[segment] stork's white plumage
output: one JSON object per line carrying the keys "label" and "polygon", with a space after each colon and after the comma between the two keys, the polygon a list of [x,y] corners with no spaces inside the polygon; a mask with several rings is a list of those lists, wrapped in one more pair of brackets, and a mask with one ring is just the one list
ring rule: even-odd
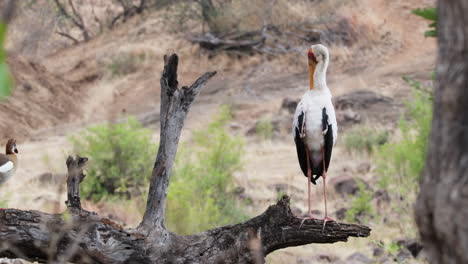
{"label": "stork's white plumage", "polygon": [[338,129],[336,119],[334,107],[331,100],[332,96],[326,81],[326,72],[329,61],[329,53],[325,46],[319,44],[317,45],[312,45],[308,53],[308,59],[310,84],[310,90],[305,93],[297,106],[293,122],[293,135],[295,140],[299,163],[304,174],[308,179],[308,212],[309,216],[307,219],[312,218],[310,204],[310,182],[316,184],[316,180],[321,176],[323,179],[323,183],[325,207],[325,222],[331,220],[328,216],[327,212],[326,193],[326,172],[330,163],[332,149],[336,141]]}

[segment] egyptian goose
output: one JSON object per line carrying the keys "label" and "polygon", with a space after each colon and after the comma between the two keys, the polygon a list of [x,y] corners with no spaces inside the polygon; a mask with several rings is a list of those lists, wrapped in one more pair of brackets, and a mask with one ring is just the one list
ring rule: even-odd
{"label": "egyptian goose", "polygon": [[302,172],[308,179],[308,217],[304,219],[312,219],[310,202],[311,203],[310,183],[316,184],[316,180],[321,176],[323,179],[323,187],[325,211],[324,226],[327,221],[332,221],[332,219],[328,218],[326,192],[326,172],[329,166],[333,147],[337,138],[337,124],[334,107],[331,100],[332,96],[326,82],[326,72],[329,61],[329,53],[325,46],[319,44],[317,45],[312,45],[308,52],[308,60],[310,85],[309,90],[303,96],[296,109],[293,122],[293,132],[299,162]]}
{"label": "egyptian goose", "polygon": [[0,184],[1,184],[8,180],[15,172],[18,166],[18,160],[16,155],[18,152],[18,150],[16,146],[16,140],[12,139],[9,139],[6,145],[6,153],[4,154],[0,154]]}

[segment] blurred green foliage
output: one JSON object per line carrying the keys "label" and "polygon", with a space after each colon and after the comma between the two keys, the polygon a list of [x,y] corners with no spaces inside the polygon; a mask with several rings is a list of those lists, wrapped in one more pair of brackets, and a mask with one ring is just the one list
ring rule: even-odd
{"label": "blurred green foliage", "polygon": [[356,222],[359,220],[360,223],[366,223],[370,217],[374,216],[374,211],[371,203],[373,196],[373,192],[367,189],[366,184],[359,180],[357,183],[359,190],[357,194],[353,199],[350,208],[346,212],[345,220],[349,222]]}
{"label": "blurred green foliage", "polygon": [[344,135],[344,141],[345,147],[348,152],[359,151],[366,151],[370,153],[377,147],[382,145],[388,142],[389,135],[387,131],[379,129],[364,125],[354,127]]}
{"label": "blurred green foliage", "polygon": [[424,35],[427,37],[436,37],[437,35],[437,10],[434,6],[429,8],[419,8],[412,10],[412,13],[423,18],[433,22],[432,23],[428,25],[430,29],[426,31]]}
{"label": "blurred green foliage", "polygon": [[172,176],[168,194],[167,215],[167,222],[170,229],[181,235],[195,233],[222,225],[236,223],[244,220],[248,217],[239,206],[232,191],[234,172],[241,168],[241,156],[243,152],[244,144],[241,137],[230,135],[225,126],[231,118],[229,107],[223,107],[219,115],[204,129],[194,132],[190,147],[181,147]]}
{"label": "blurred green foliage", "polygon": [[90,158],[86,171],[88,175],[86,179],[81,185],[82,197],[96,201],[106,198],[116,197],[125,198],[129,198],[147,192],[147,186],[150,178],[157,149],[157,144],[151,142],[151,130],[143,128],[140,122],[130,116],[125,122],[113,124],[98,125],[90,128],[81,136],[71,138],[76,153]]}
{"label": "blurred green foliage", "polygon": [[272,138],[273,136],[273,125],[271,120],[267,118],[266,118],[259,120],[255,127],[255,133],[260,137],[263,139],[268,140]]}
{"label": "blurred green foliage", "polygon": [[[175,232],[179,234],[189,234],[232,223],[240,222],[247,219],[246,213],[241,209],[233,191],[233,185],[234,173],[241,168],[241,157],[244,150],[244,143],[241,137],[230,135],[225,126],[231,118],[229,107],[223,107],[219,115],[204,129],[193,132],[192,140],[184,144],[179,148],[169,187],[166,215],[167,225]],[[147,191],[157,147],[151,140],[151,131],[143,128],[139,122],[133,118],[129,118],[125,123],[100,125],[88,129],[83,136],[70,138],[77,153],[90,158],[86,171],[88,176],[81,185],[82,197],[96,201],[135,198],[145,197]]]}
{"label": "blurred green foliage", "polygon": [[419,184],[420,176],[425,164],[425,157],[431,129],[432,117],[432,92],[425,92],[433,89],[429,87],[426,87],[419,82],[405,77],[404,80],[413,87],[413,99],[406,104],[406,117],[401,118],[398,126],[401,132],[401,137],[386,144],[381,147],[378,154],[377,170],[380,175],[379,183],[380,187],[394,191],[402,196],[405,196],[410,193],[415,193]]}
{"label": "blurred green foliage", "polygon": [[4,43],[6,35],[7,28],[6,24],[5,24],[0,21],[0,99],[1,99],[6,96],[8,96],[11,92],[12,85],[12,81],[8,68],[6,61],[6,53],[4,49]]}

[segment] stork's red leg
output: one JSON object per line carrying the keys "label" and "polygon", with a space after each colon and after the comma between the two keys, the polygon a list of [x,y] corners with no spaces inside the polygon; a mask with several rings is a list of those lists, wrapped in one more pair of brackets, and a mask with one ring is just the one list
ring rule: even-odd
{"label": "stork's red leg", "polygon": [[311,208],[311,180],[312,172],[310,166],[310,155],[309,150],[307,144],[305,144],[307,161],[307,165],[308,169],[307,168],[308,192],[308,215],[310,219],[312,219]]}
{"label": "stork's red leg", "polygon": [[305,144],[305,148],[307,160],[307,164],[308,170],[307,168],[308,192],[308,217],[302,219],[299,229],[303,225],[304,221],[308,219],[313,219],[311,211],[311,183],[312,171],[310,167],[310,155],[309,150],[307,144]]}
{"label": "stork's red leg", "polygon": [[324,147],[322,147],[322,151],[323,167],[323,174],[322,172],[323,184],[324,201],[325,211],[325,215],[323,227],[324,230],[326,222],[330,221],[334,221],[334,220],[328,217],[327,207],[327,203],[326,186],[326,170],[325,155],[325,151]]}

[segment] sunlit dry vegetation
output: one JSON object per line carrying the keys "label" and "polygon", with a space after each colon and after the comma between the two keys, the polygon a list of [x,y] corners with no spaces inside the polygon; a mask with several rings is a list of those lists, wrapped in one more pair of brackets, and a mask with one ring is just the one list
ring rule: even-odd
{"label": "sunlit dry vegetation", "polygon": [[[267,263],[347,263],[354,254],[360,254],[373,263],[425,263],[425,257],[400,257],[407,248],[400,240],[419,239],[413,211],[426,152],[432,117],[432,72],[435,53],[433,42],[423,37],[428,24],[410,12],[423,1],[343,0],[255,0],[139,1],[30,0],[19,3],[16,18],[10,23],[5,44],[7,54],[11,55],[15,91],[8,100],[0,101],[1,118],[6,120],[1,133],[20,135],[20,168],[15,179],[0,187],[0,209],[11,206],[57,213],[64,211],[65,154],[77,153],[90,159],[86,169],[87,177],[81,186],[83,206],[127,227],[135,227],[144,212],[150,179],[158,147],[159,123],[159,83],[163,54],[176,52],[180,55],[179,74],[180,86],[190,83],[202,72],[216,70],[218,74],[201,93],[189,115],[179,146],[168,193],[166,224],[171,231],[183,235],[196,233],[224,225],[239,223],[261,212],[285,195],[290,195],[293,214],[305,217],[307,202],[307,185],[298,165],[291,132],[292,113],[280,106],[284,98],[297,103],[308,85],[306,51],[312,43],[324,43],[330,50],[329,86],[335,98],[363,90],[390,98],[391,102],[381,108],[363,102],[349,102],[351,113],[337,108],[339,134],[329,171],[330,213],[335,220],[368,225],[373,229],[370,239],[330,245],[312,245],[281,250],[268,256]],[[62,100],[62,94],[49,103],[62,111],[47,111],[47,107],[30,108],[21,98],[40,98],[57,94],[51,87],[59,87],[70,101]],[[323,216],[322,179],[312,191],[314,215]],[[0,87],[5,80],[4,57],[0,49]],[[432,20],[434,12],[421,9],[414,13]],[[393,118],[385,107],[397,107],[398,118]],[[16,111],[42,114],[38,116],[15,115]],[[24,191],[25,187],[38,190],[37,194]],[[336,188],[345,181],[345,190]],[[433,27],[425,35],[434,36]],[[40,75],[44,78],[34,79],[29,76]]]}

